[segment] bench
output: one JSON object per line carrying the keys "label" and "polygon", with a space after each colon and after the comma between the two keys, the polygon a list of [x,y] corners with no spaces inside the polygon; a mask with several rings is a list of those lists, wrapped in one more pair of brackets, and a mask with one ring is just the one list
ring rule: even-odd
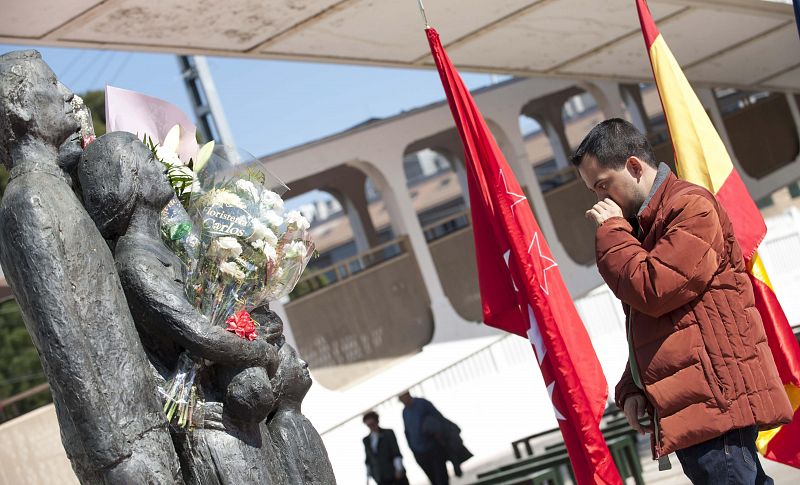
{"label": "bench", "polygon": [[[542,467],[549,467],[558,476],[557,480],[564,481],[560,469],[565,467],[574,483],[574,474],[563,442],[545,446],[544,453],[535,454],[531,443],[534,439],[559,432],[559,429],[553,429],[515,441],[512,446],[517,461],[477,475],[476,485],[509,485],[533,483],[530,479],[524,478],[546,470]],[[643,485],[642,469],[638,453],[636,431],[631,428],[624,416],[617,416],[607,413],[608,420],[603,424],[601,430],[615,464],[623,480],[632,477],[637,485]],[[519,446],[523,445],[528,456],[523,459]]]}
{"label": "bench", "polygon": [[516,478],[497,484],[498,485],[563,485],[564,483],[562,476],[556,469],[550,469],[532,473],[523,477]]}
{"label": "bench", "polygon": [[564,452],[555,452],[557,453],[547,454],[525,460],[525,462],[520,464],[516,463],[511,467],[506,466],[478,476],[478,480],[470,485],[503,485],[515,483],[527,483],[531,476],[535,475],[541,472],[551,472],[557,476],[556,481],[557,484],[563,483],[562,476],[559,469],[564,466],[571,467],[568,455]]}

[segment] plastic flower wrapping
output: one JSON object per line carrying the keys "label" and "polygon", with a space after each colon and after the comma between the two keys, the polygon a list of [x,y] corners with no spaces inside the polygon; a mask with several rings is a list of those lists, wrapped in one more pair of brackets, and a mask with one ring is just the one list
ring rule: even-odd
{"label": "plastic flower wrapping", "polygon": [[[286,186],[266,170],[258,160],[241,150],[224,146],[201,148],[197,159],[185,163],[170,150],[168,136],[163,145],[150,144],[157,158],[165,165],[167,175],[177,195],[162,213],[162,235],[166,243],[186,264],[186,294],[198,312],[207,317],[211,325],[218,325],[244,339],[253,340],[258,337],[258,325],[248,313],[260,305],[282,298],[292,291],[300,278],[314,250],[309,234],[309,222],[297,211],[286,212],[281,196],[287,190]],[[197,407],[202,401],[202,392],[195,383],[195,378],[205,364],[200,360],[186,355],[162,391],[168,419],[180,428],[190,428],[202,425]]]}

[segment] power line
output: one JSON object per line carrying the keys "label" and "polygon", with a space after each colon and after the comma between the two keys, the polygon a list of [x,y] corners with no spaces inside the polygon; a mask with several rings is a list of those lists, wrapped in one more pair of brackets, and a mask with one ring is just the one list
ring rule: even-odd
{"label": "power line", "polygon": [[116,54],[116,53],[112,52],[108,52],[111,54],[107,59],[105,63],[97,73],[95,77],[89,85],[87,86],[86,91],[93,89],[97,82],[101,79],[103,74],[114,59]]}
{"label": "power line", "polygon": [[122,62],[108,82],[108,84],[113,84],[116,80],[119,75],[126,66],[132,57],[134,53],[127,52]]}
{"label": "power line", "polygon": [[[80,84],[80,80],[87,74],[88,69],[79,69],[77,72],[76,77],[67,81],[66,77],[62,75],[62,83],[71,87]],[[96,64],[102,57],[108,51],[96,51],[91,59],[87,61],[84,65],[87,66],[92,66]]]}
{"label": "power line", "polygon": [[62,80],[66,78],[71,71],[75,68],[75,66],[79,65],[79,62],[88,51],[86,50],[81,50],[73,60],[69,63],[64,71],[59,75]]}

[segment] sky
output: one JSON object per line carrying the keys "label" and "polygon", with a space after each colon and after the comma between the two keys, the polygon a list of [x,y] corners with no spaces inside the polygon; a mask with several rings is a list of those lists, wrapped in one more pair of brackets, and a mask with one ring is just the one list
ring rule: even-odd
{"label": "sky", "polygon": [[[208,57],[208,64],[237,146],[258,157],[298,145],[348,128],[374,117],[385,117],[443,99],[442,86],[435,70],[421,70],[278,61]],[[175,55],[79,49],[36,47],[62,83],[79,94],[88,90],[101,89],[107,84],[144,93],[174,103],[194,118]],[[489,74],[462,73],[465,82],[471,90],[490,84],[493,79]],[[0,44],[0,54],[13,50],[32,47]]]}

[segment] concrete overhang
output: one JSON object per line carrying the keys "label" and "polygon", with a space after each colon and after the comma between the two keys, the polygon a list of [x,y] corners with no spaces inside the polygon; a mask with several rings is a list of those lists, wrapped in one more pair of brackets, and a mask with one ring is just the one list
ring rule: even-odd
{"label": "concrete overhang", "polygon": [[[423,68],[433,67],[416,0],[286,0],[269,2],[264,0],[105,0],[4,0],[0,26],[0,43],[144,51]],[[437,28],[452,59],[459,69],[529,76],[550,76],[587,79],[604,78],[625,81],[645,81],[651,78],[633,0],[427,0],[428,19]],[[691,80],[700,85],[738,87],[748,89],[800,90],[800,43],[790,0],[653,0],[648,3],[662,33]]]}

